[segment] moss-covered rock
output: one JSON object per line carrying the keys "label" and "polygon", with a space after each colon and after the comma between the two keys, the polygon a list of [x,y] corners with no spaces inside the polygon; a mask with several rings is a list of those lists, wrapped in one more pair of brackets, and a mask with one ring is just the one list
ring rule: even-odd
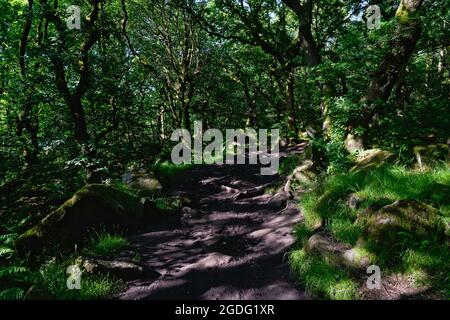
{"label": "moss-covered rock", "polygon": [[418,167],[423,168],[428,166],[432,166],[440,162],[450,161],[449,152],[450,154],[449,146],[446,144],[433,144],[426,146],[416,146],[414,149],[414,153],[416,157]]}
{"label": "moss-covered rock", "polygon": [[364,169],[380,167],[381,166],[393,157],[394,154],[388,151],[383,150],[379,149],[370,149],[364,151],[359,154],[354,166],[350,170],[351,172],[359,170],[364,170]]}
{"label": "moss-covered rock", "polygon": [[138,198],[109,186],[97,184],[91,184],[84,187],[75,193],[73,197],[48,215],[36,225],[24,233],[17,239],[15,244],[19,252],[37,252],[50,245],[67,246],[83,242],[84,237],[93,229],[99,228],[129,230],[136,229],[146,224],[162,222],[167,218],[167,213],[159,210],[157,204],[153,201],[148,200],[142,201]]}
{"label": "moss-covered rock", "polygon": [[137,170],[130,170],[125,173],[122,178],[123,183],[129,187],[136,190],[146,192],[155,192],[159,191],[163,189],[162,185],[156,177],[153,171],[141,168]]}
{"label": "moss-covered rock", "polygon": [[350,245],[339,242],[330,235],[324,232],[319,232],[310,237],[305,247],[305,251],[310,254],[316,254],[329,264],[336,267],[353,269],[354,270],[364,270],[374,261],[375,257],[362,247],[356,247],[352,248]]}
{"label": "moss-covered rock", "polygon": [[370,213],[364,218],[366,223],[366,238],[370,241],[376,244],[381,244],[386,247],[395,246],[399,241],[399,232],[406,232],[418,236],[429,236],[440,233],[445,234],[445,226],[442,219],[439,215],[438,210],[426,204],[416,200],[399,200],[389,205],[385,206],[376,212]]}

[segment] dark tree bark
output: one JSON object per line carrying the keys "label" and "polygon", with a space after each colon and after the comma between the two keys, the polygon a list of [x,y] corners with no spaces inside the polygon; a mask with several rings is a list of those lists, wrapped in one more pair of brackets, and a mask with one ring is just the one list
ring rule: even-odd
{"label": "dark tree bark", "polygon": [[[297,0],[283,0],[283,3],[291,9],[296,15],[298,20],[298,42],[297,47],[300,47],[306,56],[307,64],[310,68],[319,65],[322,61],[319,48],[311,32],[313,0],[307,0],[303,1]],[[327,81],[318,84],[320,90],[323,97],[326,98],[332,97],[337,95],[337,91],[333,83]],[[327,134],[330,122],[328,115],[329,107],[324,99],[321,106],[322,114],[322,121],[323,123],[322,128],[325,135]],[[291,48],[291,54],[299,54],[298,49]]]}
{"label": "dark tree bark", "polygon": [[25,57],[29,40],[29,35],[31,30],[33,18],[33,8],[34,2],[33,0],[29,0],[27,9],[25,22],[23,27],[19,45],[19,63],[22,80],[24,83],[24,94],[26,95],[22,107],[16,120],[16,129],[17,135],[21,138],[23,146],[23,154],[26,163],[26,167],[30,168],[34,166],[38,159],[39,154],[38,137],[38,123],[36,117],[33,116],[34,101],[33,96],[34,92],[33,83],[29,83],[28,70]]}
{"label": "dark tree bark", "polygon": [[299,1],[301,0],[283,0],[286,6],[288,6],[296,15],[298,19],[298,37],[297,42],[290,50],[291,55],[299,55],[299,46],[305,52],[307,60],[308,66],[315,66],[321,63],[321,59],[319,51],[315,40],[312,34],[311,28],[312,20],[312,13],[313,1],[311,0]]}
{"label": "dark tree bark", "polygon": [[70,110],[74,124],[74,138],[81,144],[86,144],[89,140],[89,136],[86,123],[84,108],[81,100],[89,87],[89,77],[90,73],[88,55],[90,50],[99,38],[99,32],[95,26],[99,11],[99,0],[92,0],[92,10],[86,27],[88,31],[87,37],[81,46],[80,57],[78,62],[79,80],[74,92],[71,92],[66,81],[65,65],[61,57],[62,52],[65,48],[65,37],[64,39],[65,26],[61,18],[57,16],[53,10],[48,10],[45,12],[47,19],[53,23],[58,31],[60,38],[60,45],[58,49],[58,53],[52,55],[52,59],[55,75],[57,88]]}
{"label": "dark tree bark", "polygon": [[190,115],[189,104],[185,103],[183,103],[182,106],[182,128],[187,130],[190,132],[191,132],[190,119]]}
{"label": "dark tree bark", "polygon": [[289,111],[288,120],[288,124],[289,128],[293,128],[294,129],[295,137],[298,137],[298,128],[297,117],[296,113],[297,113],[295,101],[295,91],[294,93],[295,85],[294,74],[291,72],[288,77],[286,85],[286,98],[287,108]]}
{"label": "dark tree bark", "polygon": [[51,59],[53,64],[57,88],[62,96],[70,111],[73,119],[74,127],[74,138],[80,145],[83,153],[87,158],[89,163],[86,167],[86,174],[88,182],[100,182],[100,177],[96,172],[96,167],[93,163],[96,153],[95,149],[91,144],[91,140],[88,131],[82,98],[90,87],[90,72],[89,53],[92,48],[100,38],[100,33],[96,25],[99,17],[100,7],[101,0],[90,0],[91,6],[91,11],[84,25],[86,29],[86,36],[80,48],[78,66],[79,80],[74,90],[70,91],[66,78],[64,62],[61,57],[65,47],[65,25],[62,19],[56,13],[54,9],[47,7],[46,0],[41,0],[45,8],[44,15],[47,20],[54,24],[59,34],[59,46],[57,54],[53,54]]}

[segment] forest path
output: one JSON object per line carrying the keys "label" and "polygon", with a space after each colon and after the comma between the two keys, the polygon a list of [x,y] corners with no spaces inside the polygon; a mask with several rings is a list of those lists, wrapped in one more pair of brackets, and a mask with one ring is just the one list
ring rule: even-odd
{"label": "forest path", "polygon": [[[150,229],[129,239],[135,252],[139,252],[142,258],[140,264],[147,268],[158,271],[162,275],[157,279],[139,279],[128,283],[127,289],[116,297],[120,299],[288,299],[308,299],[303,289],[294,283],[290,275],[285,254],[294,244],[293,227],[302,218],[294,202],[290,200],[287,193],[265,194],[264,189],[280,180],[280,176],[260,176],[260,165],[210,165],[200,166],[182,173],[178,178],[177,185],[173,190],[173,194],[184,194],[192,200],[188,207],[184,207],[180,226],[175,229],[166,230]],[[280,152],[280,156],[284,157],[290,153],[298,153],[303,151],[304,145],[300,145],[290,150]]]}

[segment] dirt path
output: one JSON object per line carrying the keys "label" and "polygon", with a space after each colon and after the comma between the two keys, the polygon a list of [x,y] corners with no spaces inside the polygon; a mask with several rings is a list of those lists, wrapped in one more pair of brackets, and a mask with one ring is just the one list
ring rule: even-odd
{"label": "dirt path", "polygon": [[[285,254],[294,243],[293,226],[300,220],[300,215],[293,201],[288,199],[287,193],[279,193],[274,196],[264,194],[264,189],[277,181],[279,176],[260,176],[259,166],[239,165],[210,165],[190,170],[179,177],[179,182],[174,193],[184,193],[192,200],[190,206],[184,208],[181,226],[174,230],[152,230],[129,238],[135,250],[142,255],[141,264],[160,273],[161,277],[156,280],[141,279],[129,283],[127,290],[119,295],[118,299],[307,299],[303,290],[295,284],[290,276]],[[289,152],[302,152],[300,147]]]}

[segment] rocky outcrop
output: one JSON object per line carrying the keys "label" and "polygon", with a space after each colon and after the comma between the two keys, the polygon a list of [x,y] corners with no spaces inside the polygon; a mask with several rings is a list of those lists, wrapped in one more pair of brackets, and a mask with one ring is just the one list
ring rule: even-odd
{"label": "rocky outcrop", "polygon": [[445,233],[445,226],[442,219],[439,215],[438,210],[426,204],[416,200],[398,200],[391,204],[384,207],[377,211],[373,212],[368,211],[366,216],[361,217],[366,225],[366,238],[377,244],[381,244],[384,246],[395,246],[399,240],[399,232],[407,232],[419,236],[425,236],[437,233]]}
{"label": "rocky outcrop", "polygon": [[65,247],[78,243],[82,243],[85,236],[91,231],[98,228],[129,230],[136,229],[146,224],[163,222],[171,214],[160,209],[157,202],[150,200],[143,200],[109,186],[98,184],[92,184],[84,187],[75,193],[73,197],[48,215],[35,226],[23,234],[16,240],[15,245],[19,252],[37,252],[50,245]]}
{"label": "rocky outcrop", "polygon": [[339,242],[330,235],[324,232],[318,232],[310,237],[306,243],[305,250],[310,254],[316,254],[320,256],[328,263],[337,267],[344,267],[357,270],[364,270],[372,263],[373,257],[366,251],[362,248],[357,247],[353,248],[349,245],[345,244]]}

